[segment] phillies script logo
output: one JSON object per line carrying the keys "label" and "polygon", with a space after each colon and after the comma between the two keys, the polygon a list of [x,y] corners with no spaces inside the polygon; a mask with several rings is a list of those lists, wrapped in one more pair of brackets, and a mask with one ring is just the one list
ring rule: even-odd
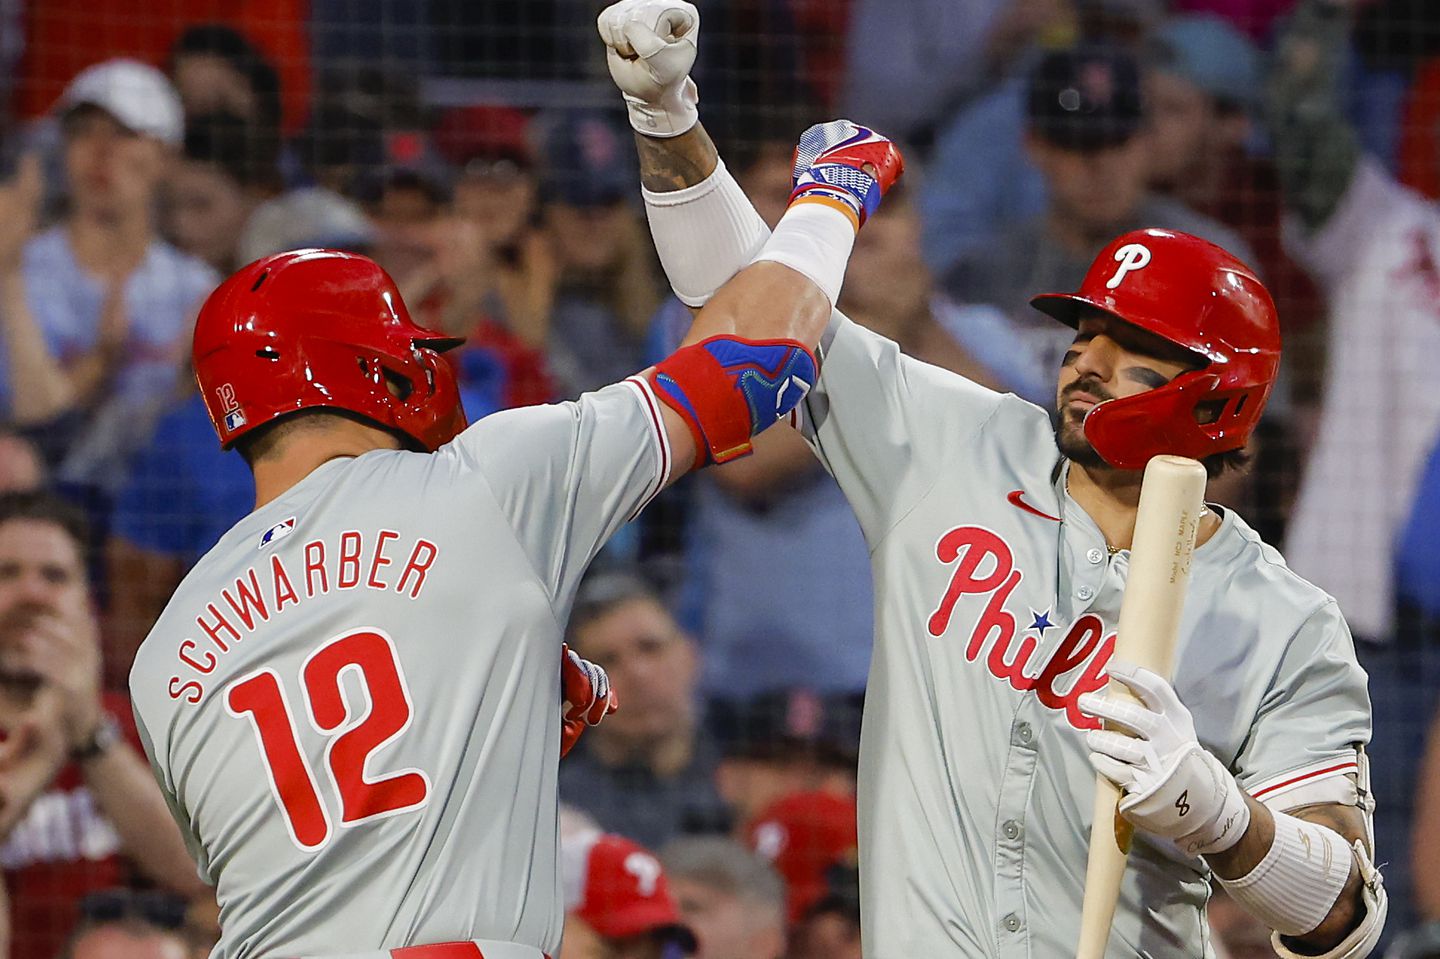
{"label": "phillies script logo", "polygon": [[[960,527],[946,533],[937,543],[936,554],[940,562],[954,568],[947,590],[928,621],[928,632],[938,639],[949,629],[955,607],[962,595],[988,596],[984,609],[972,629],[965,650],[967,660],[974,663],[983,655],[990,674],[1019,691],[1033,690],[1042,705],[1064,713],[1070,724],[1079,729],[1099,729],[1100,721],[1080,711],[1076,701],[1084,693],[1102,690],[1108,681],[1104,669],[1114,649],[1114,634],[1106,636],[1103,620],[1092,614],[1083,614],[1071,626],[1047,662],[1032,664],[1040,639],[1029,632],[1045,619],[1037,617],[1035,626],[1020,631],[1016,617],[1004,606],[1025,575],[1015,567],[1011,547],[996,533],[980,527]],[[1064,683],[1064,677],[1083,666],[1083,670],[1075,680]]]}

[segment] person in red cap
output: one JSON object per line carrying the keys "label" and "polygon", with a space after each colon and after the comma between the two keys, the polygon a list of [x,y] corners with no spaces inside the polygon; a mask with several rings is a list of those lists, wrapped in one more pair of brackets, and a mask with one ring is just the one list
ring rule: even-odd
{"label": "person in red cap", "polygon": [[[1205,908],[1212,879],[1269,928],[1278,954],[1360,959],[1377,946],[1388,906],[1371,838],[1370,701],[1348,627],[1333,597],[1298,576],[1233,510],[1212,505],[1192,516],[1198,535],[1171,678],[1113,656],[1145,467],[1157,455],[1198,459],[1212,478],[1240,464],[1278,374],[1281,342],[1275,304],[1252,268],[1222,248],[1185,232],[1136,228],[1099,247],[1076,292],[1036,296],[1030,304],[1071,331],[1062,362],[1043,370],[1001,331],[988,344],[1053,381],[1050,410],[925,363],[836,311],[821,344],[821,376],[792,419],[838,484],[863,530],[875,584],[876,628],[859,756],[857,801],[862,934],[865,956],[1073,956],[1079,933],[1097,771],[1124,792],[1118,810],[1137,830],[1109,939],[1109,955],[1208,956]],[[622,0],[600,13],[598,27],[635,131],[652,234],[677,296],[701,306],[767,231],[698,122],[698,92],[688,73],[700,35],[699,11],[683,0]],[[1078,75],[1041,90],[1047,115],[1085,127],[1118,75],[1082,65]],[[1108,682],[1124,684],[1139,701],[1103,694]],[[1025,252],[1040,275],[1048,251],[1033,246]],[[755,562],[785,563],[784,551],[768,551]]]}
{"label": "person in red cap", "polygon": [[773,863],[787,883],[789,921],[793,923],[801,921],[829,890],[828,873],[836,865],[853,858],[857,844],[856,805],[854,797],[828,792],[813,791],[785,796],[764,809],[746,828],[746,842]]}
{"label": "person in red cap", "polygon": [[683,923],[662,865],[652,853],[622,836],[591,830],[562,840],[561,852],[567,911],[562,952],[554,959],[676,959],[696,953],[696,935]]}

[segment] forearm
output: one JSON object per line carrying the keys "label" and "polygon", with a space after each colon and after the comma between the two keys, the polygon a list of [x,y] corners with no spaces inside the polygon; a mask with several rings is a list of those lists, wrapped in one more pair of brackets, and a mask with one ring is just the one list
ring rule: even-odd
{"label": "forearm", "polygon": [[691,308],[705,305],[714,292],[754,258],[770,236],[770,230],[724,165],[705,131],[699,125],[679,137],[661,139],[636,135],[647,218],[654,243],[667,279],[679,299]]}
{"label": "forearm", "polygon": [[12,419],[21,426],[45,422],[53,419],[76,404],[76,393],[70,378],[52,353],[28,305],[24,281],[18,272],[0,275],[0,320],[7,346],[6,367],[11,385]]}
{"label": "forearm", "polygon": [[[1352,854],[1345,858],[1348,868],[1345,883],[1322,921],[1306,933],[1285,937],[1291,947],[1300,953],[1323,954],[1337,946],[1358,926],[1366,911],[1362,894],[1363,879]],[[1251,874],[1269,854],[1276,837],[1276,818],[1270,809],[1247,795],[1243,796],[1250,811],[1250,824],[1238,842],[1227,850],[1205,857],[1211,868],[1223,880],[1238,880]],[[1337,814],[1329,805],[1294,811],[1293,817],[1333,831],[1343,839],[1346,849],[1356,838],[1357,824],[1347,817]],[[1358,828],[1363,836],[1363,822]],[[1287,879],[1282,873],[1277,879]]]}
{"label": "forearm", "polygon": [[776,339],[793,339],[812,347],[818,343],[831,315],[831,306],[828,298],[814,282],[789,267],[773,262],[763,261],[747,267],[721,288],[697,315],[681,345],[687,346],[712,336],[727,335],[753,340]]}
{"label": "forearm", "polygon": [[642,187],[656,193],[673,192],[699,184],[714,172],[719,162],[718,151],[702,124],[697,123],[692,129],[676,137],[660,138],[634,133],[639,159]]}
{"label": "forearm", "polygon": [[128,743],[120,742],[83,765],[86,784],[100,809],[116,829],[125,852],[149,878],[189,897],[206,891],[170,811],[147,763]]}

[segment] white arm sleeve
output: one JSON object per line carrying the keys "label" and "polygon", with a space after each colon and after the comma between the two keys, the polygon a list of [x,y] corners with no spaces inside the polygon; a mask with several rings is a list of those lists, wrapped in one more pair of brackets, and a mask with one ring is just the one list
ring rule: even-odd
{"label": "white arm sleeve", "polygon": [[666,275],[677,297],[689,307],[702,307],[719,288],[758,254],[771,232],[721,160],[713,173],[699,184],[676,191],[659,193],[641,188],[654,243]]}

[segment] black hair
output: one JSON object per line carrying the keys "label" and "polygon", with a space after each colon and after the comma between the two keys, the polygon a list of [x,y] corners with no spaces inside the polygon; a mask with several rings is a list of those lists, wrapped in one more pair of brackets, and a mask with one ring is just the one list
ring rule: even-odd
{"label": "black hair", "polygon": [[255,427],[236,439],[231,446],[253,470],[256,462],[271,453],[282,440],[299,432],[323,427],[335,419],[347,419],[372,428],[385,430],[395,436],[401,443],[401,449],[424,452],[418,441],[399,431],[391,429],[363,415],[339,408],[320,407],[305,409],[284,415]]}
{"label": "black hair", "polygon": [[224,59],[244,78],[255,95],[261,123],[278,131],[282,117],[280,76],[278,72],[261,50],[240,31],[228,25],[219,23],[205,23],[191,26],[183,32],[169,49],[169,72],[173,77],[177,60],[188,55],[208,55]]}
{"label": "black hair", "polygon": [[606,615],[623,605],[636,600],[646,600],[664,607],[660,592],[650,581],[637,573],[621,569],[599,571],[586,576],[579,588],[568,623],[567,632],[573,644],[573,637],[580,628]]}
{"label": "black hair", "polygon": [[0,493],[0,526],[12,521],[23,520],[49,523],[63,530],[74,542],[78,555],[83,559],[87,557],[91,542],[91,531],[89,522],[82,510],[52,493],[42,490],[12,491]]}

